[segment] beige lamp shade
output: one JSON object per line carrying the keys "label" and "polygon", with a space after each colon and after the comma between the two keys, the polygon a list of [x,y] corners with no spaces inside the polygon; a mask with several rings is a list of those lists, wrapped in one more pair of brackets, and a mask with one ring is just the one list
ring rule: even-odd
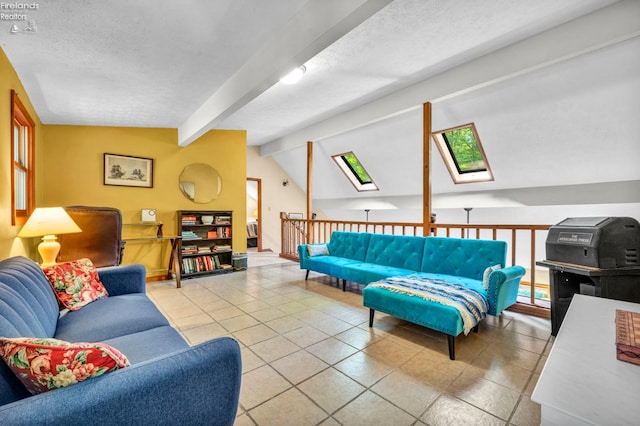
{"label": "beige lamp shade", "polygon": [[42,241],[38,247],[38,250],[43,260],[42,267],[55,265],[55,260],[60,249],[60,245],[56,240],[56,234],[76,233],[82,231],[62,207],[52,207],[48,208],[36,208],[18,234],[19,237],[30,237],[43,236]]}

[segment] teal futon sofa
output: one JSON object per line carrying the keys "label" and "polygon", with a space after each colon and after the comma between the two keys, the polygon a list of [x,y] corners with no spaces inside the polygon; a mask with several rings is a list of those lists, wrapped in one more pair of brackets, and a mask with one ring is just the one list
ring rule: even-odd
{"label": "teal futon sofa", "polygon": [[363,290],[363,304],[370,309],[369,327],[373,326],[374,314],[376,310],[447,334],[450,359],[455,359],[455,337],[464,332],[477,331],[479,322],[488,314],[497,316],[508,307],[516,303],[520,280],[526,271],[520,266],[506,267],[507,244],[503,241],[467,239],[431,236],[406,236],[335,231],[328,244],[305,244],[298,247],[301,269],[307,270],[305,280],[311,271],[329,275],[342,281],[344,291],[347,281],[367,285]]}

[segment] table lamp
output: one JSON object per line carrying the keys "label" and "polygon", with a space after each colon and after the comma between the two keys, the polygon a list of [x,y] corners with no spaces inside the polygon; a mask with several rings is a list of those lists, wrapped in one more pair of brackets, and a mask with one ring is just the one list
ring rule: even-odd
{"label": "table lamp", "polygon": [[48,208],[36,208],[18,234],[19,237],[29,237],[42,236],[42,242],[38,245],[38,250],[42,259],[41,267],[48,267],[56,264],[56,259],[60,249],[60,245],[55,234],[60,234],[82,232],[79,227],[66,212],[62,207],[52,207]]}

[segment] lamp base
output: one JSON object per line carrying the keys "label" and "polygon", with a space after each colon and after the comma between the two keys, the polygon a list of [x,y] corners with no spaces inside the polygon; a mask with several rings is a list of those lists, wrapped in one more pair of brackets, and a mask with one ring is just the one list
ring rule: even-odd
{"label": "lamp base", "polygon": [[40,266],[43,268],[52,266],[56,265],[56,259],[61,247],[55,235],[46,235],[42,237],[42,242],[38,245],[38,250],[42,259],[42,263]]}

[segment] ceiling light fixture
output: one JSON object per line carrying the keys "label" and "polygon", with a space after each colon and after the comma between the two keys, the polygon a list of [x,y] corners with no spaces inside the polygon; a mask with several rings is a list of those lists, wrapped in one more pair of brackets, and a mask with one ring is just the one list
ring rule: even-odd
{"label": "ceiling light fixture", "polygon": [[280,83],[281,82],[285,84],[294,84],[300,81],[305,73],[306,72],[306,68],[303,64],[293,70],[285,76],[280,79]]}

